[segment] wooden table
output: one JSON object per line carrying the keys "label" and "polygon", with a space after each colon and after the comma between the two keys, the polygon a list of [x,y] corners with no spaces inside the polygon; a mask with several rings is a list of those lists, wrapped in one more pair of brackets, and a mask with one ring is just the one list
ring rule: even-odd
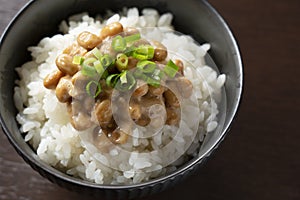
{"label": "wooden table", "polygon": [[[228,136],[206,165],[193,176],[184,182],[165,192],[148,198],[149,199],[181,199],[234,199],[241,200],[247,199],[256,200],[260,199],[283,200],[300,199],[300,133],[299,129],[300,97],[300,83],[299,79],[300,71],[300,0],[228,0],[224,1],[210,0],[211,4],[221,13],[232,29],[239,43],[243,58],[245,75],[245,83],[243,99],[237,118]],[[15,199],[26,200],[71,199],[76,200],[91,199],[85,196],[65,190],[47,181],[30,168],[17,154],[1,131],[0,136],[0,200],[11,200]],[[0,0],[0,33],[2,33],[5,27],[13,16],[28,0]]]}

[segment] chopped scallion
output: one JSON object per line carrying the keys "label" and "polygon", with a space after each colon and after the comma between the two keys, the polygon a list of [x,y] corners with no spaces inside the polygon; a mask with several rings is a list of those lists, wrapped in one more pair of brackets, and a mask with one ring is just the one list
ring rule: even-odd
{"label": "chopped scallion", "polygon": [[133,57],[139,59],[139,60],[143,60],[152,59],[154,55],[154,47],[150,45],[140,45],[140,46],[134,49],[133,53]]}
{"label": "chopped scallion", "polygon": [[138,52],[134,51],[133,53],[133,57],[140,60],[145,60],[149,57],[147,55],[143,54],[140,52]]}
{"label": "chopped scallion", "polygon": [[104,72],[105,71],[103,67],[101,62],[98,60],[93,63],[96,70],[99,75],[102,75]]}
{"label": "chopped scallion", "polygon": [[154,53],[155,51],[153,46],[149,45],[147,45],[148,49],[148,59],[152,59],[154,57]]}
{"label": "chopped scallion", "polygon": [[116,64],[117,68],[120,72],[127,69],[128,63],[128,57],[124,54],[118,54],[116,60]]}
{"label": "chopped scallion", "polygon": [[73,59],[72,63],[76,65],[81,65],[83,63],[84,59],[84,58],[78,55],[75,55],[73,58]]}
{"label": "chopped scallion", "polygon": [[124,51],[126,48],[126,41],[122,36],[118,35],[119,36],[114,37],[112,41],[112,47],[115,51],[120,52]]}
{"label": "chopped scallion", "polygon": [[135,78],[134,77],[131,72],[127,71],[123,71],[120,75],[120,80],[121,81],[117,82],[116,89],[120,90],[118,91],[124,91],[122,92],[130,90],[135,86],[136,82]]}
{"label": "chopped scallion", "polygon": [[83,63],[83,65],[85,65],[94,66],[90,64],[93,64],[96,60],[97,62],[97,59],[92,57],[85,59]]}
{"label": "chopped scallion", "polygon": [[127,48],[124,52],[125,55],[129,57],[129,56],[133,56],[133,55],[135,48],[134,46],[131,46],[127,47]]}
{"label": "chopped scallion", "polygon": [[133,74],[136,79],[140,79],[146,81],[148,77],[140,70],[138,69],[136,69]]}
{"label": "chopped scallion", "polygon": [[120,78],[121,84],[126,84],[127,82],[127,71],[123,71],[125,72],[121,73]]}
{"label": "chopped scallion", "polygon": [[127,43],[133,42],[138,40],[142,37],[141,36],[138,32],[137,34],[130,35],[125,37],[124,38]]}
{"label": "chopped scallion", "polygon": [[106,69],[101,76],[100,78],[102,79],[106,79],[109,75],[108,71]]}
{"label": "chopped scallion", "polygon": [[146,60],[141,60],[143,61],[139,61],[137,64],[137,68],[143,72],[144,73],[152,73],[154,72],[156,68],[156,64],[154,62]]}
{"label": "chopped scallion", "polygon": [[168,76],[173,78],[173,76],[174,78],[177,72],[178,72],[179,68],[172,60],[169,60],[165,67],[164,66],[164,70],[163,70]]}
{"label": "chopped scallion", "polygon": [[109,75],[106,79],[106,84],[110,87],[114,88],[118,80],[119,76],[119,74],[111,74],[113,75]]}
{"label": "chopped scallion", "polygon": [[[88,94],[90,96],[94,98],[98,96],[100,94],[101,90],[101,86],[99,82],[92,80],[86,85],[86,91]],[[97,87],[95,88],[91,87],[94,85]]]}
{"label": "chopped scallion", "polygon": [[147,83],[148,84],[157,88],[158,87],[160,87],[160,81],[152,78],[150,77],[148,77],[146,81]]}
{"label": "chopped scallion", "polygon": [[153,71],[153,76],[157,76],[160,78],[158,79],[163,79],[164,75],[164,74],[161,70],[157,69],[155,69],[154,73]]}
{"label": "chopped scallion", "polygon": [[112,58],[107,54],[106,54],[102,56],[100,60],[104,69],[105,69],[110,66],[113,62]]}
{"label": "chopped scallion", "polygon": [[82,74],[86,76],[92,77],[96,75],[96,71],[94,67],[87,65],[83,65],[81,71]]}
{"label": "chopped scallion", "polygon": [[152,78],[159,81],[163,79],[164,75],[164,73],[160,70],[159,69],[155,69],[155,70],[151,75]]}
{"label": "chopped scallion", "polygon": [[91,51],[94,56],[99,60],[101,59],[102,55],[100,51],[96,46],[92,51]]}
{"label": "chopped scallion", "polygon": [[81,71],[83,75],[92,77],[92,76],[96,75],[96,71],[93,65],[94,62],[98,60],[95,58],[88,58],[86,59],[85,59],[82,65],[82,67]]}

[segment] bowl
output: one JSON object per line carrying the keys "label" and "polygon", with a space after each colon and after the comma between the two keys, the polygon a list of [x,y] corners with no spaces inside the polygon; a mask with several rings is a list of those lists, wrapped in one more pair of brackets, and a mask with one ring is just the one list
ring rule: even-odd
{"label": "bowl", "polygon": [[[7,27],[1,38],[0,49],[0,92],[1,124],[5,134],[18,153],[32,168],[51,181],[61,186],[70,190],[102,197],[109,199],[127,199],[141,197],[162,191],[179,182],[197,170],[217,147],[224,138],[230,127],[238,109],[242,93],[243,79],[243,72],[241,58],[236,41],[228,26],[222,18],[212,6],[205,1],[193,0],[178,1],[166,0],[146,0],[142,1],[138,0],[105,0],[101,1],[93,0],[56,0],[40,1],[32,0],[27,3],[19,12]],[[221,126],[208,138],[207,138],[199,156],[191,160],[171,174],[142,183],[131,185],[101,185],[92,183],[69,176],[59,171],[40,160],[34,151],[24,140],[19,130],[19,126],[15,118],[17,110],[13,102],[13,93],[16,79],[18,78],[15,68],[20,66],[31,59],[30,54],[27,50],[27,47],[35,45],[43,38],[47,36],[52,36],[58,32],[58,26],[61,21],[68,18],[70,15],[82,12],[87,12],[91,15],[102,14],[108,9],[115,11],[125,7],[136,7],[140,9],[147,7],[151,7],[157,9],[160,13],[171,12],[174,16],[174,25],[177,30],[183,33],[191,35],[200,43],[207,42],[211,44],[211,49],[209,54],[216,64],[220,72],[226,74],[227,78],[225,86],[225,108],[222,112],[224,119]]]}

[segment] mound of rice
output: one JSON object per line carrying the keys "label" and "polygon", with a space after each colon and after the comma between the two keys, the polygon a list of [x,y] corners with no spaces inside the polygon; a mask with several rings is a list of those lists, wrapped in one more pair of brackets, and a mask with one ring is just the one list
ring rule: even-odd
{"label": "mound of rice", "polygon": [[[36,151],[38,156],[46,163],[70,175],[100,184],[129,184],[142,182],[170,173],[189,159],[198,155],[201,144],[206,134],[215,130],[218,125],[217,117],[218,113],[218,106],[216,102],[220,102],[221,92],[226,78],[224,74],[218,75],[216,71],[205,64],[205,56],[210,47],[210,44],[196,45],[190,36],[180,35],[168,31],[174,29],[171,25],[173,14],[167,13],[161,15],[154,9],[143,9],[140,16],[137,8],[125,9],[117,15],[109,11],[106,20],[92,18],[85,14],[81,14],[70,18],[68,22],[63,21],[59,29],[64,33],[42,39],[37,46],[28,48],[32,56],[32,61],[26,63],[16,70],[21,78],[16,83],[14,97],[16,106],[20,113],[16,116],[25,139]],[[77,35],[83,31],[89,31],[97,35],[104,25],[118,21],[125,27],[135,27],[139,28],[152,27],[142,35],[150,40],[156,40],[165,45],[170,52],[177,52],[170,54],[170,58],[179,58],[183,60],[186,67],[184,73],[187,78],[194,84],[194,95],[198,104],[196,110],[194,105],[187,105],[186,109],[181,118],[180,128],[165,125],[162,131],[150,138],[140,138],[141,130],[133,130],[133,138],[126,143],[125,148],[133,151],[124,151],[116,147],[106,154],[100,152],[86,136],[89,133],[76,131],[70,124],[66,106],[58,101],[53,90],[46,89],[43,85],[43,78],[56,68],[55,59],[62,51],[76,40]],[[137,147],[150,144],[155,151],[168,144],[173,147],[166,150],[141,153],[133,150]],[[162,163],[165,159],[176,161],[170,165]],[[179,152],[181,156],[172,158],[172,156]],[[196,122],[197,130],[191,128]],[[174,132],[178,132],[175,137],[170,137]]]}

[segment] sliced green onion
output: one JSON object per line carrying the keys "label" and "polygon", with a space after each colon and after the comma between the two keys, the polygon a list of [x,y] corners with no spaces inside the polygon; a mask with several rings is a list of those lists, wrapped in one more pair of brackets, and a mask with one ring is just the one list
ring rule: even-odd
{"label": "sliced green onion", "polygon": [[126,41],[122,36],[118,35],[119,36],[114,37],[112,41],[112,47],[115,51],[120,52],[124,51],[126,48]]}
{"label": "sliced green onion", "polygon": [[124,54],[118,54],[116,60],[116,65],[119,71],[122,71],[127,69],[128,63],[128,57]]}
{"label": "sliced green onion", "polygon": [[148,46],[148,59],[152,59],[154,57],[154,53],[155,51],[153,46],[149,45]]}
{"label": "sliced green onion", "polygon": [[99,75],[102,75],[105,70],[104,69],[101,62],[98,60],[93,63],[94,65],[94,67]]}
{"label": "sliced green onion", "polygon": [[164,66],[164,70],[163,70],[168,76],[173,78],[173,76],[174,78],[177,72],[178,72],[179,68],[172,60],[169,60],[165,67]]}
{"label": "sliced green onion", "polygon": [[83,63],[84,59],[82,56],[76,55],[73,57],[73,59],[72,63],[77,65],[81,65]]}
{"label": "sliced green onion", "polygon": [[90,76],[91,77],[96,75],[96,71],[93,65],[94,62],[98,60],[95,58],[86,58],[88,59],[84,60],[84,62],[83,62],[81,71],[83,75],[88,76]]}
{"label": "sliced green onion", "polygon": [[159,69],[155,69],[153,73],[151,75],[152,78],[159,81],[163,79],[165,74],[160,70]]}
{"label": "sliced green onion", "polygon": [[126,76],[127,72],[126,71],[120,74],[120,78],[121,84],[126,84],[127,82],[127,74]]}
{"label": "sliced green onion", "polygon": [[138,69],[136,69],[133,74],[133,75],[136,79],[140,79],[146,81],[148,77],[140,70]]}
{"label": "sliced green onion", "polygon": [[94,67],[92,67],[88,65],[83,65],[81,71],[82,74],[86,76],[92,77],[95,76],[96,72],[97,73]]}
{"label": "sliced green onion", "polygon": [[154,47],[150,45],[140,45],[140,46],[134,49],[133,56],[134,57],[140,60],[152,59],[154,55]]}
{"label": "sliced green onion", "polygon": [[155,69],[155,71],[153,73],[154,76],[158,76],[160,80],[161,79],[164,77],[164,73],[160,70],[159,69]]}
{"label": "sliced green onion", "polygon": [[94,56],[99,60],[101,59],[102,55],[100,51],[96,46],[92,51],[91,51]]}
{"label": "sliced green onion", "polygon": [[93,64],[96,60],[97,62],[97,59],[92,57],[85,59],[83,63],[83,65],[85,65],[94,66],[90,64]]}
{"label": "sliced green onion", "polygon": [[103,55],[100,59],[101,62],[103,67],[105,68],[103,69],[105,69],[110,66],[113,62],[112,58],[107,54]]}
{"label": "sliced green onion", "polygon": [[136,41],[140,39],[141,37],[142,36],[138,33],[136,34],[135,34],[128,36],[124,37],[125,41],[128,43]]}
{"label": "sliced green onion", "polygon": [[102,79],[106,79],[109,75],[108,71],[106,69],[103,73],[103,75],[102,73],[100,78]]}
{"label": "sliced green onion", "polygon": [[144,73],[152,73],[154,72],[156,68],[156,64],[154,62],[146,60],[141,60],[143,61],[139,61],[137,64],[137,68],[143,72]]}
{"label": "sliced green onion", "polygon": [[[98,96],[100,94],[101,90],[101,86],[99,82],[92,80],[86,85],[86,90],[88,94],[88,95],[94,98]],[[91,94],[95,92],[90,90],[94,89],[90,87],[92,87],[92,85],[96,85],[97,88],[96,89],[95,94]]]}
{"label": "sliced green onion", "polygon": [[106,79],[106,84],[110,87],[114,88],[118,80],[119,76],[119,74],[111,74],[113,75],[109,75]]}
{"label": "sliced green onion", "polygon": [[136,80],[133,75],[132,72],[127,72],[126,74],[128,81],[127,82],[128,88],[130,91],[133,87],[134,89],[135,83],[136,85]]}
{"label": "sliced green onion", "polygon": [[146,60],[148,58],[147,55],[146,55],[139,53],[138,53],[134,51],[133,53],[133,57],[140,60]]}
{"label": "sliced green onion", "polygon": [[131,72],[127,71],[125,71],[120,74],[120,81],[117,83],[116,88],[117,89],[120,91],[126,91],[130,90],[135,86],[136,82],[136,81],[134,77]]}
{"label": "sliced green onion", "polygon": [[147,83],[148,84],[157,88],[158,87],[160,87],[160,80],[157,80],[150,77],[148,77],[146,81]]}
{"label": "sliced green onion", "polygon": [[125,55],[128,56],[128,57],[133,55],[134,51],[136,48],[133,46],[129,46],[124,52]]}

